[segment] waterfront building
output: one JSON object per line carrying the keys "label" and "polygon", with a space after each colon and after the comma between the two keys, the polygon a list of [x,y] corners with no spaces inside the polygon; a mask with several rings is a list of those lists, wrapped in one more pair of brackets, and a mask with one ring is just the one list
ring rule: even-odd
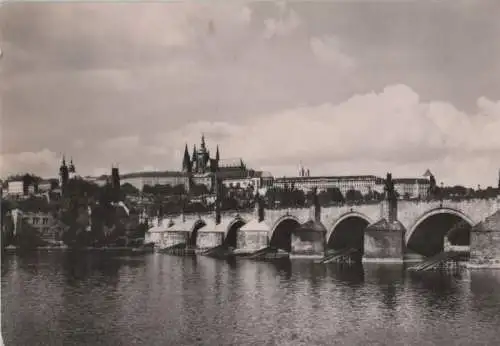
{"label": "waterfront building", "polygon": [[59,220],[49,213],[39,212],[27,212],[16,209],[11,212],[14,217],[14,234],[21,233],[27,230],[36,232],[40,239],[49,244],[59,244],[61,240],[61,236],[66,227]]}

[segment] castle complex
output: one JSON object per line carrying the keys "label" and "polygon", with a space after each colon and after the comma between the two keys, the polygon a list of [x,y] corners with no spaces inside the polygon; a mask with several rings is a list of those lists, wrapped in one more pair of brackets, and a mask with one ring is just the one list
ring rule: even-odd
{"label": "castle complex", "polygon": [[[194,185],[205,185],[209,193],[214,193],[216,179],[227,188],[250,188],[258,189],[270,187],[285,188],[293,187],[306,192],[314,189],[323,190],[334,188],[338,188],[344,196],[351,190],[356,190],[365,195],[375,192],[382,194],[384,179],[373,175],[327,176],[312,175],[309,169],[300,164],[298,176],[280,177],[273,177],[271,173],[248,169],[242,158],[230,159],[221,159],[220,149],[217,144],[214,157],[206,144],[205,136],[202,135],[199,147],[193,145],[191,156],[186,142],[180,170],[135,172],[119,175],[120,184],[129,184],[142,191],[144,186],[167,185],[174,186],[183,185],[188,192]],[[426,198],[428,193],[430,184],[434,176],[428,171],[420,178],[404,178],[394,179],[395,188],[400,198]],[[71,179],[78,176],[72,158],[67,165],[64,155],[59,170],[59,186],[63,189]],[[23,189],[22,182],[13,181],[8,184],[8,194],[22,194]],[[83,178],[103,187],[109,180],[109,177],[104,175],[96,178],[87,177]],[[118,169],[114,168],[111,173],[114,177],[118,175]]]}

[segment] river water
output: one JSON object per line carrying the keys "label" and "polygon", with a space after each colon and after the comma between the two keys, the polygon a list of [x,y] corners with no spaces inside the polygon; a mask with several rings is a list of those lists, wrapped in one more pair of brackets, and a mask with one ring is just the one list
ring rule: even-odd
{"label": "river water", "polygon": [[49,253],[39,252],[27,255],[5,255],[2,259],[1,299],[2,335],[6,345],[292,345],[498,345],[500,341],[500,271],[465,272],[460,274],[416,273],[410,274],[397,265],[375,265],[341,268],[334,264],[325,265],[299,261],[259,262],[248,260],[225,261],[202,257],[181,257],[159,254],[128,257],[106,254]]}

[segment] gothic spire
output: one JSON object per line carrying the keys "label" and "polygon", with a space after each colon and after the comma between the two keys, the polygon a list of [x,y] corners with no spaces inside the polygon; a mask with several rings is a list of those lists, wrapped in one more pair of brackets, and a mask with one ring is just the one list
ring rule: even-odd
{"label": "gothic spire", "polygon": [[182,166],[183,171],[188,172],[191,170],[191,162],[188,150],[187,142],[185,145],[185,149],[184,154]]}
{"label": "gothic spire", "polygon": [[206,147],[205,142],[205,138],[204,133],[202,133],[201,142],[201,149],[204,150],[205,150]]}
{"label": "gothic spire", "polygon": [[193,145],[192,161],[195,161],[196,159],[197,154],[196,145]]}
{"label": "gothic spire", "polygon": [[216,151],[216,155],[215,160],[218,161],[220,160],[219,146],[217,145]]}

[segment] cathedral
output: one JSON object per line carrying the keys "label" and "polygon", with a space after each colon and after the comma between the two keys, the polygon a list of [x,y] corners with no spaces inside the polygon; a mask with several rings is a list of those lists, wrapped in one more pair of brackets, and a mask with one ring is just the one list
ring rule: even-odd
{"label": "cathedral", "polygon": [[228,159],[222,160],[220,157],[219,147],[217,145],[215,157],[211,157],[210,152],[207,148],[204,135],[202,134],[200,148],[198,149],[194,145],[192,155],[189,155],[188,146],[186,143],[182,165],[182,173],[190,177],[188,182],[196,184],[202,184],[206,186],[211,190],[215,183],[215,172],[220,179],[235,179],[248,177],[249,171],[241,158],[237,159]]}
{"label": "cathedral", "polygon": [[[183,159],[182,168],[182,172],[195,176],[204,175],[217,172],[222,176],[228,175],[234,175],[234,172],[239,172],[240,177],[242,172],[246,172],[247,168],[242,159],[231,159],[221,160],[220,157],[219,146],[216,147],[216,153],[214,159],[210,155],[210,151],[207,149],[204,135],[201,136],[201,144],[198,150],[194,144],[192,155],[189,155],[188,146],[186,143]],[[233,174],[229,173],[233,171]]]}
{"label": "cathedral", "polygon": [[204,135],[202,135],[200,149],[197,150],[196,145],[193,146],[193,152],[191,157],[190,157],[187,144],[186,143],[184,154],[182,166],[182,171],[185,173],[199,174],[212,173],[216,172],[218,169],[218,164],[220,160],[219,147],[217,146],[215,159],[210,157],[210,151],[206,148],[205,139]]}

